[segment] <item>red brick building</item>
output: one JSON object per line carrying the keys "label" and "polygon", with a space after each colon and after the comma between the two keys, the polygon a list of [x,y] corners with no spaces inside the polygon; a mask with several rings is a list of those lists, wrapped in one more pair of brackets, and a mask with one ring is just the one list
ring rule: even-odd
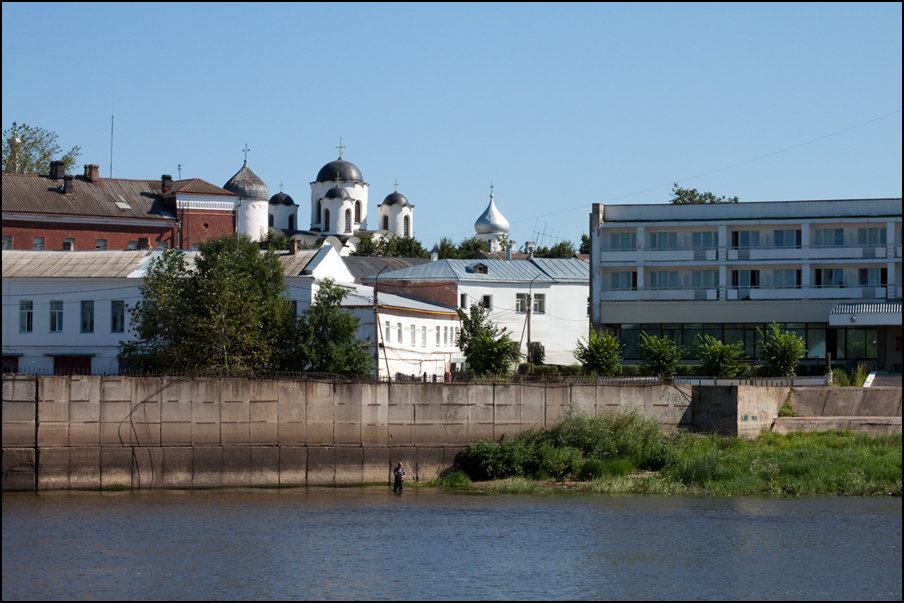
{"label": "red brick building", "polygon": [[235,232],[238,195],[198,178],[174,181],[166,174],[158,180],[135,180],[100,177],[98,164],[84,165],[84,175],[65,175],[61,162],[52,162],[49,175],[2,174],[2,236],[4,249],[29,250],[118,250],[144,248],[166,248],[195,249],[205,239]]}

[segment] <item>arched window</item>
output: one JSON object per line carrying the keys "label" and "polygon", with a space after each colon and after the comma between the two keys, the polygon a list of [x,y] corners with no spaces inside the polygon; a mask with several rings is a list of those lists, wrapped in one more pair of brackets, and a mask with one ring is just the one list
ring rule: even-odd
{"label": "arched window", "polygon": [[345,232],[352,233],[351,214],[351,210],[346,208],[345,213]]}
{"label": "arched window", "polygon": [[274,225],[274,216],[273,214],[269,214],[268,217],[268,225],[269,227],[273,227]]}
{"label": "arched window", "polygon": [[295,230],[295,216],[289,216],[288,225],[289,230]]}
{"label": "arched window", "polygon": [[355,223],[359,223],[360,225],[361,219],[361,205],[360,201],[356,201],[355,204]]}
{"label": "arched window", "polygon": [[383,230],[389,230],[389,220],[388,216],[383,216]]}
{"label": "arched window", "polygon": [[407,238],[411,236],[410,231],[410,217],[405,215],[403,224],[404,234],[403,236]]}
{"label": "arched window", "polygon": [[328,232],[330,229],[330,213],[328,209],[323,211],[323,232]]}
{"label": "arched window", "polygon": [[321,207],[321,203],[318,199],[317,204],[317,210],[315,215],[319,217],[321,214],[322,209]]}

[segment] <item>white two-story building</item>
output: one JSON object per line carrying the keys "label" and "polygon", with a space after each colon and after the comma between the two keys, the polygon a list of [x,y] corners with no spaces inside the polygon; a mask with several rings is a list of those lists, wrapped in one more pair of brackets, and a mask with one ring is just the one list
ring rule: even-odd
{"label": "white two-story building", "polygon": [[[545,352],[545,363],[569,365],[578,363],[573,355],[577,342],[589,334],[588,301],[589,263],[576,258],[560,259],[534,259],[526,260],[471,259],[467,260],[447,259],[421,264],[363,279],[364,283],[378,287],[379,295],[394,293],[434,302],[447,307],[458,307],[467,311],[475,302],[488,309],[490,320],[520,345],[521,352],[526,353],[528,343],[541,343]],[[458,366],[465,360],[459,351],[453,361]]]}
{"label": "white two-story building", "polygon": [[686,347],[687,358],[694,358],[696,335],[706,333],[728,343],[743,341],[748,356],[757,360],[757,331],[774,321],[805,338],[809,363],[824,366],[828,358],[844,363],[865,362],[871,369],[901,370],[902,224],[901,199],[849,200],[734,203],[687,205],[593,205],[590,221],[591,256],[590,283],[592,325],[616,333],[624,344],[626,361],[639,360],[640,332],[669,337]]}
{"label": "white two-story building", "polygon": [[[160,250],[102,251],[2,251],[2,355],[4,372],[52,374],[119,374],[118,355],[120,342],[132,339],[130,310],[140,299],[140,288],[150,263],[164,251]],[[457,348],[451,334],[461,324],[454,307],[393,295],[379,295],[375,305],[372,288],[359,284],[341,256],[332,246],[281,254],[287,294],[299,314],[310,308],[319,287],[327,278],[348,291],[342,307],[359,318],[358,339],[372,346],[379,377],[413,376],[442,379],[449,370]],[[190,265],[197,252],[185,252]],[[399,266],[405,262],[387,260],[387,265]]]}

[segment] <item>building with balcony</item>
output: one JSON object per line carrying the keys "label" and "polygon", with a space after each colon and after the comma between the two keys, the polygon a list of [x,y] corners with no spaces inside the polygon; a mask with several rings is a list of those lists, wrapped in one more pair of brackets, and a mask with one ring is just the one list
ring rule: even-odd
{"label": "building with balcony", "polygon": [[669,337],[685,347],[688,359],[696,358],[695,344],[698,334],[709,334],[727,343],[743,340],[748,358],[759,359],[757,333],[773,322],[804,337],[807,345],[806,363],[824,366],[827,360],[849,366],[862,362],[872,369],[901,370],[902,230],[901,199],[874,199],[738,203],[687,205],[594,205],[590,216],[591,262],[590,277],[591,325],[616,333],[625,347],[625,360],[639,361],[640,332]]}

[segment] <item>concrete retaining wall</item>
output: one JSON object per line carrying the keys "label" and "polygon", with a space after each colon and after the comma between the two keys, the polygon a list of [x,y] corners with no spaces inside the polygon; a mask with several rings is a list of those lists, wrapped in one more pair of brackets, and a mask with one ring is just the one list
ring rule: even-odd
{"label": "concrete retaining wall", "polygon": [[[279,380],[150,378],[111,376],[51,376],[3,375],[3,490],[126,488],[344,484],[388,481],[391,466],[403,461],[417,480],[432,480],[454,464],[455,456],[470,443],[513,435],[531,428],[553,428],[571,409],[586,413],[637,409],[658,420],[665,430],[684,428],[750,438],[771,427],[790,388],[734,386],[569,384],[349,383]],[[896,407],[900,417],[900,388]]]}

